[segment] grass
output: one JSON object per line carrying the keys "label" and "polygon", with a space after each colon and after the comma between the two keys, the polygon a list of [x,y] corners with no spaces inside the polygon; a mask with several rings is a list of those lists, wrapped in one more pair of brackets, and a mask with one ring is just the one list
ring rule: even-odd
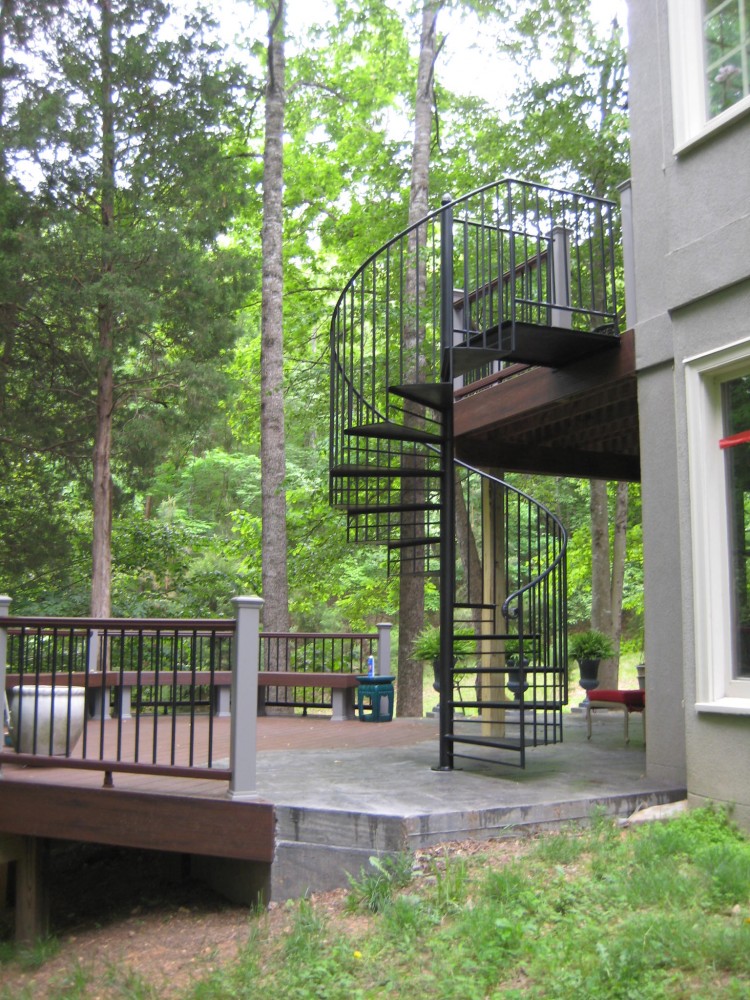
{"label": "grass", "polygon": [[595,819],[591,827],[541,837],[508,862],[497,861],[490,852],[467,859],[446,855],[415,871],[402,856],[351,879],[347,910],[357,916],[324,916],[307,900],[293,906],[286,931],[272,936],[261,916],[240,963],[196,986],[185,1000],[216,1000],[220,997],[262,995],[268,1000],[366,1000],[379,997],[448,1000],[548,1000],[630,1000],[657,1000],[703,996],[736,1000],[750,996],[750,842],[736,831],[723,812],[701,809],[671,821],[625,832],[605,820]]}
{"label": "grass", "polygon": [[[671,820],[626,831],[596,813],[589,827],[569,829],[510,846],[504,841],[477,847],[476,854],[432,850],[414,858],[406,854],[378,860],[351,880],[345,904],[327,908],[310,899],[287,904],[280,922],[261,912],[251,915],[247,940],[235,961],[224,962],[179,995],[181,1000],[217,1000],[254,996],[272,1000],[356,1000],[432,998],[442,1000],[682,1000],[698,997],[733,1000],[750,997],[750,840],[735,828],[725,812],[704,807]],[[64,1000],[96,996],[153,1000],[157,994],[134,970],[112,964],[103,983],[75,964],[60,974],[51,996]],[[44,963],[40,950],[28,961]]]}

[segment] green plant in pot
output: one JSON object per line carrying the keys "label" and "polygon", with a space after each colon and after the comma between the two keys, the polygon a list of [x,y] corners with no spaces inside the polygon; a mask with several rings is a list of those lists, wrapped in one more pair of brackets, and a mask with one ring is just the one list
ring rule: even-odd
{"label": "green plant in pot", "polygon": [[612,657],[614,653],[614,647],[610,638],[604,633],[594,628],[586,631],[573,634],[569,639],[568,648],[570,657],[578,661],[580,672],[580,685],[587,691],[595,689],[598,685],[598,672],[600,661]]}
{"label": "green plant in pot", "polygon": [[[520,654],[520,641],[514,638],[504,640],[505,663],[508,669],[507,687],[517,699],[522,687],[519,674],[519,668],[528,666],[530,662],[528,656],[524,655],[522,665]],[[526,691],[530,685],[524,678],[523,690]],[[527,651],[532,647],[529,641],[524,649]]]}
{"label": "green plant in pot", "polygon": [[[412,647],[412,653],[415,659],[432,663],[434,674],[433,686],[436,691],[440,691],[440,628],[431,625],[425,627],[417,636]],[[459,656],[471,654],[475,647],[472,641],[474,634],[470,628],[460,628],[454,634],[453,648],[454,652],[454,667]]]}

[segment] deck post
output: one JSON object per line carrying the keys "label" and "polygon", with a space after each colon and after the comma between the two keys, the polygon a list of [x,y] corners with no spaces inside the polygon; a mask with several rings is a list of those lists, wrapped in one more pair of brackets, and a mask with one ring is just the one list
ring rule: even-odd
{"label": "deck post", "polygon": [[18,945],[31,945],[36,941],[47,936],[49,928],[49,899],[47,879],[47,867],[48,849],[47,842],[42,838],[34,836],[23,836],[22,841],[22,852],[16,863],[15,940]]}
{"label": "deck post", "polygon": [[621,209],[622,242],[625,295],[626,326],[629,330],[634,328],[637,320],[635,298],[635,266],[633,220],[633,204],[631,180],[629,179],[619,185],[617,189],[620,195]]}
{"label": "deck post", "polygon": [[230,765],[232,773],[228,793],[230,798],[256,798],[256,753],[257,731],[258,677],[260,653],[260,612],[264,602],[258,596],[245,596],[232,599],[236,609],[236,632],[233,645],[230,738]]}
{"label": "deck post", "polygon": [[552,240],[551,244],[552,260],[551,266],[552,276],[551,299],[553,306],[560,306],[568,308],[552,308],[550,320],[552,326],[564,329],[572,329],[571,299],[570,246],[571,231],[563,226],[555,226],[552,231]]}
{"label": "deck post", "polygon": [[376,626],[378,633],[377,672],[378,676],[388,676],[391,672],[391,637],[392,623],[378,623]]}

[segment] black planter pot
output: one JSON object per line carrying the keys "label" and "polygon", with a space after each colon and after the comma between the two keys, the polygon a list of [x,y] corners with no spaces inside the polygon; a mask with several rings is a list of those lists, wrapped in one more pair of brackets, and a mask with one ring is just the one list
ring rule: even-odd
{"label": "black planter pot", "polygon": [[598,687],[599,683],[598,674],[600,659],[583,659],[579,661],[580,675],[580,684],[587,692]]}
{"label": "black planter pot", "polygon": [[[517,662],[517,657],[514,656],[508,660],[508,678],[506,682],[506,686],[514,696],[514,698],[518,698],[521,688],[519,668]],[[530,683],[524,678],[523,689],[524,693],[528,688]],[[530,664],[528,658],[524,657],[523,662],[524,669]]]}
{"label": "black planter pot", "polygon": [[[436,657],[433,661],[433,673],[434,675],[433,688],[436,692],[440,693],[440,659]],[[457,658],[454,658],[453,665],[455,669],[457,662]]]}
{"label": "black planter pot", "polygon": [[440,692],[440,661],[438,657],[433,660],[433,670],[434,676],[433,687],[436,692]]}

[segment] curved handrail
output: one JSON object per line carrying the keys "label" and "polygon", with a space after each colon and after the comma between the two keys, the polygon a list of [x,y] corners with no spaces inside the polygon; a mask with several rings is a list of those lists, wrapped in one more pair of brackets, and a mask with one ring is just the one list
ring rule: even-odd
{"label": "curved handrail", "polygon": [[539,575],[515,590],[505,598],[501,606],[502,613],[506,619],[516,616],[510,609],[511,604],[517,601],[526,593],[533,588],[543,583],[566,559],[568,539],[568,534],[561,520],[545,505],[524,491],[510,483],[460,460],[456,459],[455,464],[473,473],[522,498],[547,516],[557,529],[560,546],[558,553],[551,563]]}
{"label": "curved handrail", "polygon": [[[616,289],[614,279],[613,202],[508,177],[486,184],[454,200],[448,200],[376,249],[353,274],[336,301],[330,324],[331,406],[330,439],[332,468],[344,454],[372,454],[375,449],[359,441],[353,447],[348,436],[351,427],[381,421],[403,422],[408,408],[388,395],[391,386],[412,382],[435,383],[453,376],[452,360],[446,364],[446,347],[452,357],[457,347],[482,346],[504,322],[573,327],[590,333],[603,327],[617,333]],[[488,371],[486,367],[473,370],[471,382]]]}

